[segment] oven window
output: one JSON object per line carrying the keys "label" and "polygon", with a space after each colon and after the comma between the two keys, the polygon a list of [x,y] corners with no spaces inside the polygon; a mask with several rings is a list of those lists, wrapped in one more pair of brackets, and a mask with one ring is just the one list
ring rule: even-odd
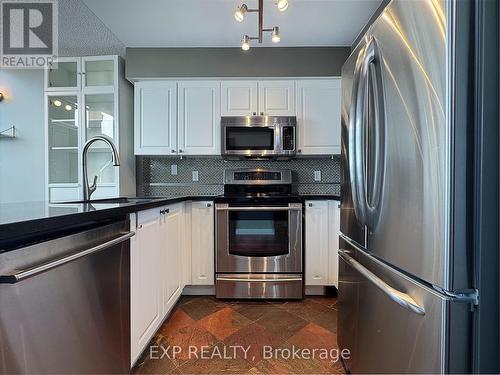
{"label": "oven window", "polygon": [[260,127],[262,128],[254,127],[250,128],[240,127],[226,127],[226,150],[274,150],[274,128]]}
{"label": "oven window", "polygon": [[229,214],[229,254],[243,256],[259,257],[278,256],[288,254],[289,250],[288,223],[288,211],[231,211]]}

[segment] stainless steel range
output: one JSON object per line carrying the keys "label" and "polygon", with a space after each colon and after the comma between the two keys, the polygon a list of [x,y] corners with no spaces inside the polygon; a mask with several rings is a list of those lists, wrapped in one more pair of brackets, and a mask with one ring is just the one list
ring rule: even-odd
{"label": "stainless steel range", "polygon": [[278,298],[302,299],[303,289],[302,213],[302,202],[299,196],[291,194],[291,172],[287,170],[247,169],[243,170],[225,170],[224,196],[216,198],[216,298],[255,298],[259,299]]}

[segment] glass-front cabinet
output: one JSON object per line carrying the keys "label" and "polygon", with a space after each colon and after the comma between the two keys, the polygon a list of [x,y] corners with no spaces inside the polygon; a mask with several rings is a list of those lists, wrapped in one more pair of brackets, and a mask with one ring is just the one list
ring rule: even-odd
{"label": "glass-front cabinet", "polygon": [[79,145],[80,141],[79,132],[79,104],[78,95],[59,95],[56,94],[48,96],[47,104],[48,106],[47,110],[48,116],[47,122],[48,128],[48,144],[49,184],[78,184],[79,180],[78,173]]}
{"label": "glass-front cabinet", "polygon": [[[122,60],[117,56],[98,56],[94,57],[60,58],[59,63],[45,70],[47,146],[47,199],[54,202],[81,199],[83,193],[82,184],[82,150],[85,142],[95,136],[102,135],[110,138],[120,151],[119,146],[119,128],[123,128],[124,137],[132,137],[132,108],[119,108],[119,99],[121,95],[133,97],[132,85],[118,74],[123,72]],[[91,183],[97,175],[97,189],[91,198],[113,197],[118,196],[123,190],[120,185],[120,170],[125,171],[135,170],[126,164],[131,158],[121,156],[122,164],[119,169],[112,165],[111,151],[106,143],[97,141],[91,146],[87,156],[88,178]],[[135,180],[130,182],[134,187],[126,189],[128,193],[135,192]],[[121,122],[117,122],[120,116]]]}
{"label": "glass-front cabinet", "polygon": [[[116,144],[115,109],[115,96],[113,92],[106,94],[88,94],[84,95],[85,110],[85,142],[93,137],[103,135],[109,138]],[[90,148],[87,156],[88,174],[91,181],[94,175],[98,177],[97,183],[102,185],[105,184],[108,186],[116,183],[117,174],[112,162],[109,146],[103,142],[95,142]]]}

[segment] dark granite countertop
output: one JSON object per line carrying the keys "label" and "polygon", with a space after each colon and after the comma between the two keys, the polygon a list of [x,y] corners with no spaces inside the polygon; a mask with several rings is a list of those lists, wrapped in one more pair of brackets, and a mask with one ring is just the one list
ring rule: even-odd
{"label": "dark granite countertop", "polygon": [[[90,204],[80,203],[61,204],[42,201],[15,203],[0,204],[0,253],[18,247],[23,244],[44,240],[56,235],[63,235],[108,220],[124,217],[130,213],[188,200],[214,200],[215,196],[166,196],[164,197],[150,197],[129,202],[113,203],[94,203]],[[304,200],[323,200],[327,199],[340,200],[337,195],[302,195]]]}

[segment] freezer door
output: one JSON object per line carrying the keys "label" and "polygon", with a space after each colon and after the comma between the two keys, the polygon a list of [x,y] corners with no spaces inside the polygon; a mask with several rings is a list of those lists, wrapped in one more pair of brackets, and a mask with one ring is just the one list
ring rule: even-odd
{"label": "freezer door", "polygon": [[341,127],[342,145],[341,151],[343,162],[341,181],[341,214],[340,229],[342,233],[361,245],[365,247],[365,226],[358,217],[355,206],[355,196],[353,196],[353,191],[358,183],[354,175],[351,170],[355,162],[356,157],[354,153],[354,149],[350,143],[353,139],[353,114],[351,113],[354,109],[353,97],[354,79],[355,70],[360,52],[364,46],[363,41],[355,49],[342,68],[342,92]]}
{"label": "freezer door", "polygon": [[364,199],[368,230],[366,247],[372,254],[428,283],[449,289],[447,271],[449,262],[448,239],[449,217],[450,165],[449,148],[451,143],[447,96],[451,95],[448,89],[449,61],[447,50],[449,43],[447,9],[444,1],[437,0],[409,1],[394,0],[372,26],[366,39],[368,46],[363,57],[358,100],[361,123],[360,137],[366,144],[365,160],[363,166],[365,180]]}
{"label": "freezer door", "polygon": [[[339,273],[338,332],[339,348],[350,350],[350,358],[345,362],[351,373],[440,373],[451,370],[455,372],[467,372],[470,364],[467,358],[467,352],[460,352],[460,357],[456,351],[465,348],[469,339],[467,325],[449,334],[450,317],[470,316],[468,304],[452,303],[400,274],[381,264],[365,253],[350,246],[341,240]],[[451,361],[462,357],[459,364]]]}

